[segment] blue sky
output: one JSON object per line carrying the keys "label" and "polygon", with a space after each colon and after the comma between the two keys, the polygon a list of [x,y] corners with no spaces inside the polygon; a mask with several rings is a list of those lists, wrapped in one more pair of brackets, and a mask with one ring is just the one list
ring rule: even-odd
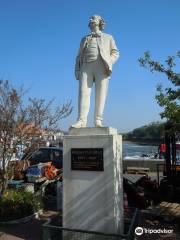
{"label": "blue sky", "polygon": [[[16,86],[24,85],[25,89],[29,89],[28,96],[50,100],[55,97],[56,99],[56,104],[61,104],[71,99],[74,107],[73,113],[68,118],[61,120],[61,128],[67,130],[70,124],[75,123],[77,116],[78,82],[74,76],[74,65],[81,38],[89,32],[88,25],[89,17],[94,14],[99,14],[105,19],[106,23],[105,32],[113,35],[120,52],[120,57],[118,62],[114,66],[113,73],[110,82],[108,96],[104,114],[104,125],[115,127],[121,132],[126,132],[150,122],[160,120],[159,113],[162,109],[157,104],[154,98],[156,91],[156,85],[161,82],[165,87],[170,83],[160,74],[152,74],[147,70],[139,66],[138,59],[148,49],[151,53],[153,58],[160,61],[164,61],[168,55],[173,55],[179,50],[180,36],[179,24],[180,22],[180,0],[174,0],[69,0],[0,0],[0,79],[8,79]],[[91,101],[91,107],[89,115],[89,126],[92,126],[93,121],[94,99],[94,92]]]}

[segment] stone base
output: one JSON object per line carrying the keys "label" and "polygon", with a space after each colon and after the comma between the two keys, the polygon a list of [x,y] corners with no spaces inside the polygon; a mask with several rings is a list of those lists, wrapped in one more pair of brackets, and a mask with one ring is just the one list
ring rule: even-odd
{"label": "stone base", "polygon": [[[123,188],[122,165],[122,137],[117,134],[117,130],[112,128],[105,127],[101,128],[83,128],[77,129],[73,128],[69,130],[69,135],[64,136],[63,151],[63,227],[67,228],[78,229],[108,233],[122,233],[123,229]],[[71,170],[71,150],[76,148],[84,149],[82,148],[92,149],[94,148],[103,149],[103,171]]]}

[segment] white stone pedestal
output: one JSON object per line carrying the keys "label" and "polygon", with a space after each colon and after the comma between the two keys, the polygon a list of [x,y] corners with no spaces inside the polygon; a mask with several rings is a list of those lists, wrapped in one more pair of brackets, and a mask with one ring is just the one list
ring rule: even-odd
{"label": "white stone pedestal", "polygon": [[[69,135],[64,136],[63,149],[63,227],[75,229],[79,229],[93,231],[97,231],[107,233],[122,233],[123,229],[123,190],[122,167],[122,137],[117,134],[117,130],[109,127],[105,127],[101,128],[85,128],[77,129],[73,128],[69,130]],[[103,149],[103,170],[99,171],[89,170],[71,170],[71,153],[72,149],[84,149],[82,148],[91,149]]]}

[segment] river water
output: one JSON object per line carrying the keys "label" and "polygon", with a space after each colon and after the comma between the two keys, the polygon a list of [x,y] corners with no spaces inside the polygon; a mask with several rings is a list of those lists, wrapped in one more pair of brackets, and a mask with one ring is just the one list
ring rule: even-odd
{"label": "river water", "polygon": [[158,146],[148,145],[144,145],[132,142],[124,142],[123,145],[123,157],[128,157],[137,158],[138,156],[140,157],[144,155],[154,156],[158,151]]}

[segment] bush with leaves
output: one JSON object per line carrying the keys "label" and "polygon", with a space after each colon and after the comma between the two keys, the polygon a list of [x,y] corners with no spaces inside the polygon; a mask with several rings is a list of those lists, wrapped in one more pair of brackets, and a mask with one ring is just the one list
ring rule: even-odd
{"label": "bush with leaves", "polygon": [[0,222],[9,221],[22,218],[30,215],[36,212],[41,209],[43,207],[41,199],[32,193],[30,192],[22,191],[18,190],[14,190],[10,189],[12,190],[7,190],[5,191],[0,199]]}

